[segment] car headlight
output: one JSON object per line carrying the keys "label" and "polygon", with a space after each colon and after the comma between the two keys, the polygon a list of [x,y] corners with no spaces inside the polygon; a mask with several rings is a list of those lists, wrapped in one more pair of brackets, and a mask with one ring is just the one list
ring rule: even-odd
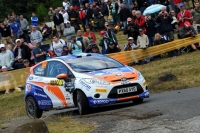
{"label": "car headlight", "polygon": [[83,79],[86,83],[91,84],[96,84],[107,85],[111,84],[109,82],[99,79],[94,79],[96,78],[92,79],[94,78],[85,78]]}
{"label": "car headlight", "polygon": [[138,80],[143,79],[144,78],[140,72],[138,70]]}

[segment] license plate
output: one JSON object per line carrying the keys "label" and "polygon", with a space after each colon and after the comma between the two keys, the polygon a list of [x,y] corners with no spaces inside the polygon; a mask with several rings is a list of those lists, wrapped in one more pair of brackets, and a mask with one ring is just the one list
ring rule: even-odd
{"label": "license plate", "polygon": [[137,91],[137,87],[135,86],[133,87],[129,87],[121,89],[118,89],[117,92],[118,94],[122,94],[126,93],[135,92]]}

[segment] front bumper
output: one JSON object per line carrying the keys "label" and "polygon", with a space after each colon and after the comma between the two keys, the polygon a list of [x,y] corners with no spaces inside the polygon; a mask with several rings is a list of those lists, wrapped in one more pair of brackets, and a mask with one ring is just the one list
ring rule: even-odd
{"label": "front bumper", "polygon": [[118,102],[127,101],[134,99],[141,98],[141,99],[145,98],[149,98],[150,94],[148,90],[146,90],[146,91],[140,94],[126,97],[120,98],[113,98],[99,99],[95,99],[91,97],[88,97],[89,105],[91,107],[95,107],[109,104],[113,104]]}

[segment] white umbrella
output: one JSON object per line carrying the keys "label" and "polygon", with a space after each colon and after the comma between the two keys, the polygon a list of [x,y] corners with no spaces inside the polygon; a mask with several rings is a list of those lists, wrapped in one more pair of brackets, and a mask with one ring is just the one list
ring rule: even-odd
{"label": "white umbrella", "polygon": [[165,7],[166,9],[166,6],[159,4],[154,4],[156,5],[152,5],[145,9],[145,11],[143,13],[144,17],[146,14],[151,14],[159,11],[163,8],[161,7]]}

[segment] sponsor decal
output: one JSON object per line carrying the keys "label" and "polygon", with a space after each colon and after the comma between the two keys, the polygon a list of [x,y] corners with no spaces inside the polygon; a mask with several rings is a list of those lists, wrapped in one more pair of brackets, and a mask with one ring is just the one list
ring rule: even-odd
{"label": "sponsor decal", "polygon": [[107,93],[107,89],[106,89],[99,88],[95,89],[95,92],[103,93]]}
{"label": "sponsor decal", "polygon": [[47,95],[42,94],[34,92],[34,96],[37,96],[47,98]]}
{"label": "sponsor decal", "polygon": [[26,87],[26,91],[29,92],[31,91],[32,86],[29,84],[27,84]]}
{"label": "sponsor decal", "polygon": [[99,100],[95,100],[94,99],[93,104],[105,104],[109,103],[109,100],[103,99]]}
{"label": "sponsor decal", "polygon": [[91,86],[90,86],[81,80],[79,82],[89,91],[91,88]]}
{"label": "sponsor decal", "polygon": [[38,105],[52,105],[51,101],[45,100],[39,100],[38,103]]}
{"label": "sponsor decal", "polygon": [[129,84],[130,82],[128,79],[124,78],[121,79],[121,84]]}
{"label": "sponsor decal", "polygon": [[50,83],[50,85],[55,86],[53,85],[59,86],[63,86],[64,82],[63,80],[51,80]]}
{"label": "sponsor decal", "polygon": [[35,77],[31,76],[30,75],[29,80],[33,80],[33,78]]}
{"label": "sponsor decal", "polygon": [[117,76],[121,76],[121,74],[119,73],[114,74]]}

